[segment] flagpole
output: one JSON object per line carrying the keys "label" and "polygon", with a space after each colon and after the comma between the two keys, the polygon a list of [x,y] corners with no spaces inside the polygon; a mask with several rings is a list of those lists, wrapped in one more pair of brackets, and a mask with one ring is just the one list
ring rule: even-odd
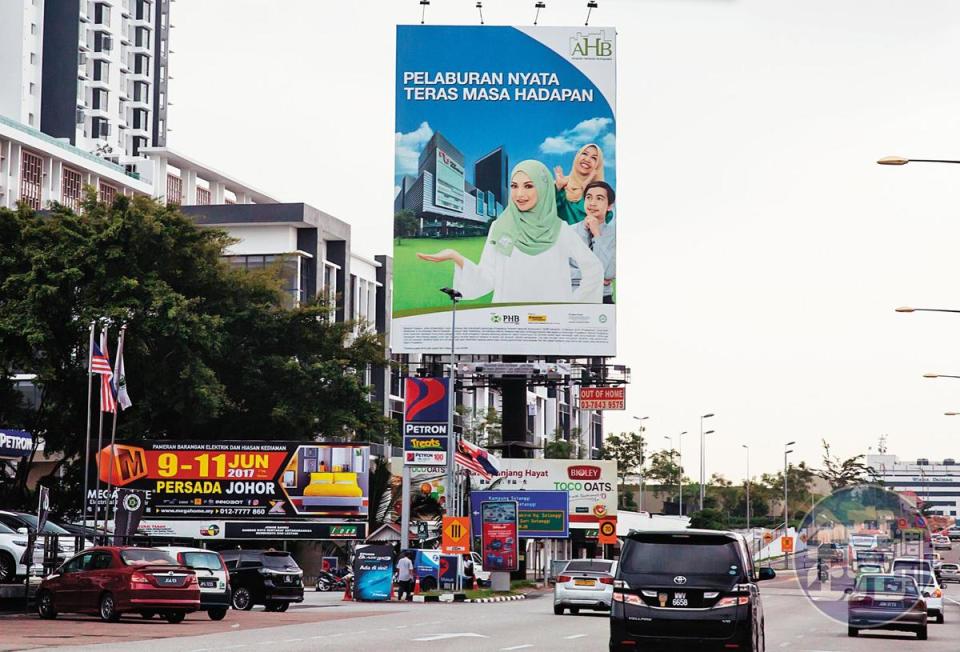
{"label": "flagpole", "polygon": [[[101,392],[99,416],[98,437],[96,451],[96,455],[98,456],[97,471],[95,479],[96,483],[96,492],[94,518],[94,543],[97,544],[97,536],[99,520],[99,491],[100,485],[99,462],[99,456],[102,449],[103,431],[103,397],[102,399],[103,390],[104,376],[101,374],[100,381]],[[108,340],[109,321],[101,332],[101,344],[105,344]],[[109,355],[102,345],[101,349],[103,354],[107,356]],[[106,524],[104,520],[103,526],[106,530]]]}
{"label": "flagpole", "polygon": [[88,522],[87,513],[89,466],[89,455],[91,432],[91,409],[93,376],[92,369],[92,354],[94,342],[95,321],[91,321],[89,328],[88,359],[87,358],[88,381],[87,411],[86,424],[86,434],[84,452],[83,457],[84,461],[83,490],[81,505],[83,516],[83,536],[86,537],[87,524]]}
{"label": "flagpole", "polygon": [[[120,368],[121,364],[125,337],[125,332],[127,327],[125,323],[121,328],[118,340],[118,346],[113,376],[111,382],[116,381],[117,385],[117,393],[113,415],[111,433],[109,462],[110,468],[108,478],[107,502],[105,523],[110,520],[111,511],[111,507],[114,503],[112,496],[113,490],[114,460],[114,447],[118,416],[120,410],[119,399]],[[116,509],[114,507],[114,519]]]}

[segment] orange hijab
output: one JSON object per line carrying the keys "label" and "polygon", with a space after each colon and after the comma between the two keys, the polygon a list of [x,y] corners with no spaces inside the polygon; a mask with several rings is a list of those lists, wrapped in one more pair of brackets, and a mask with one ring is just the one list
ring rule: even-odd
{"label": "orange hijab", "polygon": [[[567,201],[576,202],[582,198],[585,187],[592,181],[604,181],[604,162],[602,150],[597,144],[589,143],[581,147],[578,151],[574,159],[565,189]],[[584,151],[591,147],[595,148],[598,154],[598,158],[597,167],[591,175],[585,176],[578,172],[576,163],[578,159]]]}

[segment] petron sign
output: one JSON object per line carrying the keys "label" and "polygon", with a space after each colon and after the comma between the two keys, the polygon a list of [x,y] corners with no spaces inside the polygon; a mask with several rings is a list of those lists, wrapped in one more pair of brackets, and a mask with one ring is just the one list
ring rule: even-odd
{"label": "petron sign", "polygon": [[447,462],[448,438],[449,378],[405,378],[405,404],[403,429],[404,451],[404,463],[408,465],[429,466],[446,466]]}
{"label": "petron sign", "polygon": [[10,430],[4,429],[0,431],[0,459],[19,459],[30,455],[33,447],[33,441],[31,433],[21,430]]}
{"label": "petron sign", "polygon": [[[103,448],[96,457],[95,477],[89,486],[112,483],[114,487],[135,490],[141,493],[145,502],[143,519],[270,519],[332,517],[367,519],[369,498],[369,445],[353,443],[306,443],[275,441],[148,441],[135,443],[121,443]],[[108,501],[107,489],[91,489],[86,501],[88,512],[103,511]]]}

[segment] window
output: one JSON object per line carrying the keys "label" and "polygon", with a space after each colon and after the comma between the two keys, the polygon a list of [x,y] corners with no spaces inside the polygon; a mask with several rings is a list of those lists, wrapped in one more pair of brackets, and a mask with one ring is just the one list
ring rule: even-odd
{"label": "window", "polygon": [[106,118],[98,117],[91,118],[92,133],[91,134],[92,138],[97,139],[104,139],[108,137],[110,133],[110,127],[109,122]]}
{"label": "window", "polygon": [[148,0],[136,0],[136,8],[135,15],[137,20],[150,20],[151,4]]}
{"label": "window", "polygon": [[31,64],[35,64],[36,62],[36,54],[31,52],[29,56],[30,65]]}
{"label": "window", "polygon": [[99,197],[100,201],[111,205],[117,194],[117,188],[100,180],[99,187]]}
{"label": "window", "polygon": [[37,27],[35,23],[31,23],[30,30],[31,35],[36,35],[37,31]]}
{"label": "window", "polygon": [[134,81],[133,86],[134,100],[140,102],[148,102],[148,86],[147,82],[141,81]]}
{"label": "window", "polygon": [[94,61],[93,80],[98,81],[109,82],[109,63],[101,60]]}
{"label": "window", "polygon": [[32,82],[30,82],[29,85],[29,94],[31,95],[35,94],[35,84]]}
{"label": "window", "polygon": [[40,157],[27,151],[23,151],[21,159],[21,188],[20,199],[31,208],[38,211],[41,207],[43,170],[43,162]]}
{"label": "window", "polygon": [[249,271],[263,269],[274,265],[280,261],[279,274],[283,293],[282,306],[289,308],[294,307],[304,300],[304,287],[301,283],[302,276],[300,256],[290,255],[276,254],[278,255],[244,255],[222,256],[221,260],[236,269]]}
{"label": "window", "polygon": [[148,127],[148,111],[144,109],[133,109],[133,127],[136,129],[141,129],[146,130]]}
{"label": "window", "polygon": [[210,190],[205,188],[197,187],[196,192],[196,205],[209,205],[211,200],[211,195]]}
{"label": "window", "polygon": [[149,47],[150,35],[150,30],[145,27],[137,27],[135,30],[135,45],[138,47]]}
{"label": "window", "polygon": [[92,109],[107,110],[108,106],[108,91],[104,89],[96,88],[92,90]]}
{"label": "window", "polygon": [[149,74],[149,65],[150,57],[145,54],[136,54],[134,57],[134,74]]}
{"label": "window", "polygon": [[94,8],[94,24],[99,25],[108,25],[110,21],[110,8],[108,5],[101,3],[97,3]]}
{"label": "window", "polygon": [[112,37],[108,34],[104,32],[96,32],[94,35],[94,52],[108,52],[112,50]]}
{"label": "window", "polygon": [[80,172],[64,166],[63,169],[61,185],[62,185],[62,191],[61,196],[63,204],[75,212],[79,213],[82,193],[82,176]]}
{"label": "window", "polygon": [[132,156],[136,157],[140,156],[141,149],[147,146],[147,139],[144,137],[138,136],[133,138],[132,145]]}
{"label": "window", "polygon": [[182,204],[182,180],[176,176],[167,174],[167,186],[166,199],[167,203]]}

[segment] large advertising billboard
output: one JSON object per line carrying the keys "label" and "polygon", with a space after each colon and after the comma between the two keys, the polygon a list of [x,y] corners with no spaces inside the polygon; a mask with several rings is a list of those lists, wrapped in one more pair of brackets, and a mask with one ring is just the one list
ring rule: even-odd
{"label": "large advertising billboard", "polygon": [[443,353],[450,350],[451,302],[438,288],[452,287],[462,294],[457,317],[456,349],[459,353],[588,356],[615,356],[616,295],[616,190],[615,147],[616,36],[614,28],[586,27],[401,26],[397,27],[394,292],[391,346],[396,353]]}
{"label": "large advertising billboard", "polygon": [[609,516],[615,516],[617,511],[617,475],[616,462],[603,460],[528,459],[503,459],[498,461],[500,471],[488,481],[476,475],[471,476],[472,488],[476,490],[490,490],[516,492],[535,490],[568,492],[569,529],[598,529],[600,519]]}
{"label": "large advertising billboard", "polygon": [[275,441],[146,441],[135,443],[117,443],[112,450],[107,445],[96,457],[96,478],[91,479],[87,505],[91,513],[96,504],[102,512],[107,502],[106,487],[97,492],[95,481],[141,492],[145,500],[143,519],[206,519],[215,518],[268,519],[328,517],[367,518],[369,504],[369,445],[346,443],[321,444]]}
{"label": "large advertising billboard", "polygon": [[449,391],[449,378],[405,378],[405,399],[403,432],[404,452],[404,460],[406,464],[425,466],[446,466],[448,445]]}

